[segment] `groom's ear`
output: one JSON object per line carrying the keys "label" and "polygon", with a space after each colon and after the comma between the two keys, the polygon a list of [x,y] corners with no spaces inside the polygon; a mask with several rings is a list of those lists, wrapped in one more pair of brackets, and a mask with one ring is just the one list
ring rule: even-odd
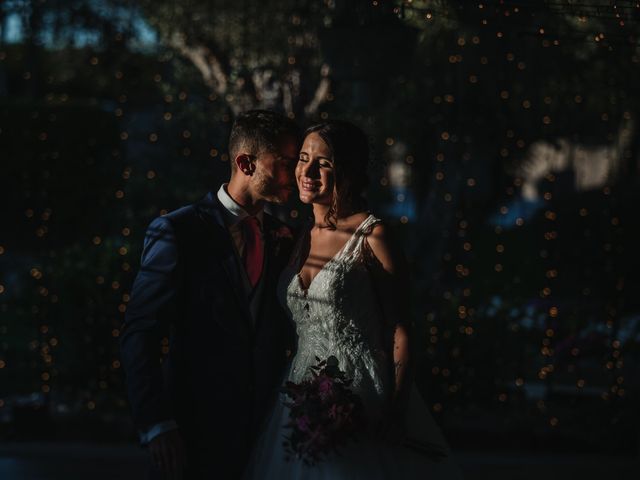
{"label": "groom's ear", "polygon": [[235,157],[234,161],[237,167],[237,170],[248,176],[252,176],[255,171],[256,167],[254,159],[256,158],[246,153],[241,153]]}

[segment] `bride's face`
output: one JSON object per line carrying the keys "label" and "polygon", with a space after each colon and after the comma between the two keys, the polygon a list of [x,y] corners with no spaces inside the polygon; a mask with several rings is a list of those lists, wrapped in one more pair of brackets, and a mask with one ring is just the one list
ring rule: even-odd
{"label": "bride's face", "polygon": [[303,203],[308,204],[314,203],[326,205],[330,205],[332,200],[335,182],[334,167],[329,147],[319,134],[313,132],[306,137],[300,152],[298,161],[295,173],[300,199]]}

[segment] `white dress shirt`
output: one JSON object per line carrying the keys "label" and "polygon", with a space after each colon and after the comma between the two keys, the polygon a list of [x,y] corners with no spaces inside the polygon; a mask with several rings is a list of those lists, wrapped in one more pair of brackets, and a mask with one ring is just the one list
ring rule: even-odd
{"label": "white dress shirt", "polygon": [[[225,215],[225,222],[237,251],[239,258],[243,258],[244,254],[245,242],[242,221],[250,214],[228,194],[227,187],[228,184],[223,184],[217,192],[217,198],[226,210]],[[261,232],[263,231],[263,226],[264,212],[261,210],[255,215],[258,220]]]}

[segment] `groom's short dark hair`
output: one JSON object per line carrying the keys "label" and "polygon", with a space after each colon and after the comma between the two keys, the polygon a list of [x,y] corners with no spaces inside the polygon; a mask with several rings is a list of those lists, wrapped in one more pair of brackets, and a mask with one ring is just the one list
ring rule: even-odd
{"label": "groom's short dark hair", "polygon": [[286,139],[292,138],[299,143],[301,139],[301,131],[295,122],[280,113],[267,110],[251,110],[239,114],[232,127],[228,145],[232,169],[235,168],[234,158],[243,150],[252,155],[257,155],[265,151],[273,152],[279,147],[279,143]]}

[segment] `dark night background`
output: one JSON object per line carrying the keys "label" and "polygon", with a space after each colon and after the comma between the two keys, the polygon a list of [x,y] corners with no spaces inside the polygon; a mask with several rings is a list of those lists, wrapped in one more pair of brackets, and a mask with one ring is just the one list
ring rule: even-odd
{"label": "dark night background", "polygon": [[[226,141],[235,113],[251,108],[270,108],[285,112],[304,126],[328,118],[349,118],[369,133],[373,155],[368,196],[372,209],[392,223],[411,262],[419,386],[468,478],[636,478],[640,449],[640,282],[638,278],[640,218],[640,6],[634,1],[279,0],[164,1],[86,0],[4,0],[0,12],[0,477],[12,479],[141,478],[147,453],[137,446],[124,391],[117,342],[147,223],[156,216],[200,198],[229,175]],[[275,213],[295,225],[309,213],[294,202]],[[169,347],[159,338],[159,355]]]}

